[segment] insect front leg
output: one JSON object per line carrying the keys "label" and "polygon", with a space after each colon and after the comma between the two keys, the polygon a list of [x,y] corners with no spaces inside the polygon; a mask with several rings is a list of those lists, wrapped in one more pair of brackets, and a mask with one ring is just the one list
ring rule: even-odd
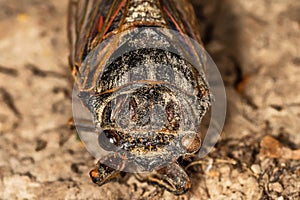
{"label": "insect front leg", "polygon": [[99,160],[94,169],[91,170],[89,174],[91,178],[94,183],[100,186],[112,181],[118,180],[120,178],[125,174],[120,171],[124,168],[124,162],[123,158],[119,155],[115,153],[113,153],[108,155],[103,159]]}
{"label": "insect front leg", "polygon": [[153,183],[165,188],[169,191],[177,195],[183,194],[188,190],[189,190],[191,186],[191,182],[187,174],[181,166],[177,163],[172,163],[172,164],[154,171],[147,174],[136,174],[137,179],[141,181],[148,181],[149,183]]}

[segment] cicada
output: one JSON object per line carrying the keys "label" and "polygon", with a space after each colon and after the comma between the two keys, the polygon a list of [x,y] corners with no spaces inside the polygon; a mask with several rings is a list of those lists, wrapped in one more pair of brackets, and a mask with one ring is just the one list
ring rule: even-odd
{"label": "cicada", "polygon": [[122,171],[134,173],[139,180],[146,181],[159,185],[176,194],[181,194],[187,191],[191,186],[191,181],[178,160],[187,160],[200,150],[202,141],[199,127],[201,120],[210,107],[211,103],[211,97],[208,83],[205,76],[205,57],[193,8],[187,0],[70,0],[69,7],[69,20],[70,64],[75,82],[74,87],[73,101],[78,102],[73,104],[75,125],[80,136],[89,151],[100,160],[90,174],[92,181],[98,185],[102,185],[119,177]]}

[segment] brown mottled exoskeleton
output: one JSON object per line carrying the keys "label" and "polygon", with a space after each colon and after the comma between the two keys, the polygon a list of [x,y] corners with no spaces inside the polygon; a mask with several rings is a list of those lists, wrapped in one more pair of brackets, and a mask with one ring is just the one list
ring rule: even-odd
{"label": "brown mottled exoskeleton", "polygon": [[[200,121],[209,108],[211,100],[207,82],[203,73],[204,58],[195,53],[196,49],[190,38],[200,43],[200,37],[197,30],[193,9],[187,0],[94,0],[89,1],[71,0],[69,7],[69,36],[71,47],[70,62],[75,81],[76,92],[75,96],[79,98],[83,106],[91,116],[87,126],[92,127],[90,144],[86,147],[93,146],[89,149],[95,155],[100,152],[104,152],[96,166],[90,173],[93,182],[102,185],[119,177],[121,172],[134,172],[139,180],[155,183],[167,189],[175,194],[182,194],[192,186],[189,178],[177,159],[185,159],[195,154],[201,148],[201,137],[199,129]],[[82,137],[81,127],[85,124],[78,119],[77,130]],[[82,115],[78,111],[76,115]],[[74,116],[75,120],[80,117]]]}

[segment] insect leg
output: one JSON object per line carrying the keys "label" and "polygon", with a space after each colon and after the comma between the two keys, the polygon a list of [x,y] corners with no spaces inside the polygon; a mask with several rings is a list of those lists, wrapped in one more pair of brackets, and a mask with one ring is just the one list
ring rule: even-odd
{"label": "insect leg", "polygon": [[[95,168],[90,171],[90,176],[93,182],[98,185],[100,186],[105,184],[111,181],[114,181],[122,177],[121,169],[123,168],[123,162],[124,160],[118,155],[113,153],[108,155],[107,154],[106,158],[99,160]],[[111,165],[106,165],[106,163],[108,163]]]}
{"label": "insect leg", "polygon": [[146,175],[142,174],[136,174],[136,177],[141,181],[147,181],[151,183],[153,183],[165,188],[169,191],[177,195],[184,194],[191,186],[191,182],[188,176],[182,167],[177,163],[174,163],[170,165],[154,171]]}

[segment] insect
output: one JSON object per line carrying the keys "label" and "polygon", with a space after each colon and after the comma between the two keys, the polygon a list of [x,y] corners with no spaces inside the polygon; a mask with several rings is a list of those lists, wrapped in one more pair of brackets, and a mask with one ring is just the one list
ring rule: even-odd
{"label": "insect", "polygon": [[[122,172],[134,172],[139,180],[156,184],[176,194],[184,194],[191,186],[190,179],[178,160],[187,160],[201,148],[201,135],[199,128],[201,120],[211,105],[211,97],[208,84],[203,71],[205,57],[196,52],[200,50],[193,41],[201,44],[200,38],[193,9],[187,0],[70,0],[68,24],[69,28],[70,62],[76,88],[74,96],[79,99],[79,103],[75,104],[75,123],[80,136],[92,154],[99,158],[97,165],[90,173],[92,181],[100,186],[119,177]],[[88,117],[83,117],[86,112]]]}

